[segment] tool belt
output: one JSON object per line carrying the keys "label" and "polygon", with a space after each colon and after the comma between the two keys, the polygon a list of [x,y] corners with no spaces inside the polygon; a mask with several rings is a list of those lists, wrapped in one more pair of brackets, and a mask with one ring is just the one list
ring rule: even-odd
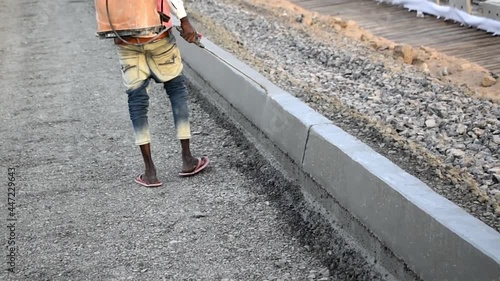
{"label": "tool belt", "polygon": [[[122,39],[130,43],[135,44],[143,44],[148,42],[157,35],[153,35],[155,36],[147,37],[122,37]],[[171,33],[171,29],[169,29],[169,30],[163,33],[150,43],[156,42],[164,38],[168,37]],[[120,38],[114,38],[114,43],[120,45],[126,45],[125,41],[124,43]]]}

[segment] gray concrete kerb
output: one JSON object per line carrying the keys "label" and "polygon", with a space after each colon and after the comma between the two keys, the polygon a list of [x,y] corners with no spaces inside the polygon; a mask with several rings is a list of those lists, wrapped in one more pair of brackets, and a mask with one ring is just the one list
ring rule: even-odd
{"label": "gray concrete kerb", "polygon": [[367,227],[398,256],[404,260],[409,266],[425,280],[497,280],[500,276],[500,234],[459,207],[430,189],[427,185],[404,171],[386,158],[377,153],[368,146],[334,125],[313,125],[306,150],[303,169]]}

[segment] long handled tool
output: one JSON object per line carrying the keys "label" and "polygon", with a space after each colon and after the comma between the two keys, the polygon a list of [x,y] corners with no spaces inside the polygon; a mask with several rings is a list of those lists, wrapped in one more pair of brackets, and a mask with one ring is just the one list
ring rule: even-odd
{"label": "long handled tool", "polygon": [[[195,42],[192,43],[194,44],[201,48],[205,49],[205,47],[201,42],[202,37],[203,39],[203,35],[201,33],[197,33],[197,37]],[[183,32],[181,27],[180,26],[176,26],[176,28],[179,32],[181,35],[182,33]]]}
{"label": "long handled tool", "polygon": [[[203,49],[215,57],[229,66],[235,70],[240,73],[248,79],[252,81],[262,88],[266,94],[268,94],[268,90],[261,84],[253,78],[248,75],[240,70],[240,69],[233,65],[229,62],[211,50],[207,48],[200,42],[203,37],[202,33],[201,35],[199,32],[196,41],[192,44],[194,44]],[[181,33],[182,33],[182,29],[180,26],[176,26],[176,29]]]}

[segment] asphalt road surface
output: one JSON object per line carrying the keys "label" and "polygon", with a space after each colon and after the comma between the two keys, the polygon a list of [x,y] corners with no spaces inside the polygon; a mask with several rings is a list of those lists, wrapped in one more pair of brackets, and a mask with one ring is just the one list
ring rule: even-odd
{"label": "asphalt road surface", "polygon": [[127,101],[113,44],[108,40],[100,40],[94,36],[96,29],[93,0],[17,0],[0,2],[0,85],[1,105],[0,148],[3,239],[1,280],[318,280],[380,280],[385,279],[372,272],[366,261],[349,249],[341,238],[330,240],[334,245],[327,249],[318,237],[318,226],[301,219],[297,208],[301,204],[299,195],[295,206],[287,205],[276,192],[293,189],[280,175],[266,164],[249,144],[193,93],[190,99],[194,156],[206,154],[213,160],[210,168],[200,175],[186,179],[176,177],[180,167],[180,147],[175,139],[170,104],[160,85],[153,85],[150,113],[153,141],[152,151],[163,187],[156,189],[142,188],[132,180],[143,169],[139,149],[133,145],[133,132],[128,116]]}

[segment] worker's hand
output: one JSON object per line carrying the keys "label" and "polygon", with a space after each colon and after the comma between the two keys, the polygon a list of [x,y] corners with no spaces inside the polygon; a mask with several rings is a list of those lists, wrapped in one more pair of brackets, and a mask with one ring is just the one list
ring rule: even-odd
{"label": "worker's hand", "polygon": [[182,33],[180,34],[186,41],[190,43],[194,43],[197,40],[198,34],[194,28],[192,26],[189,21],[187,17],[185,17],[180,20],[181,22]]}

